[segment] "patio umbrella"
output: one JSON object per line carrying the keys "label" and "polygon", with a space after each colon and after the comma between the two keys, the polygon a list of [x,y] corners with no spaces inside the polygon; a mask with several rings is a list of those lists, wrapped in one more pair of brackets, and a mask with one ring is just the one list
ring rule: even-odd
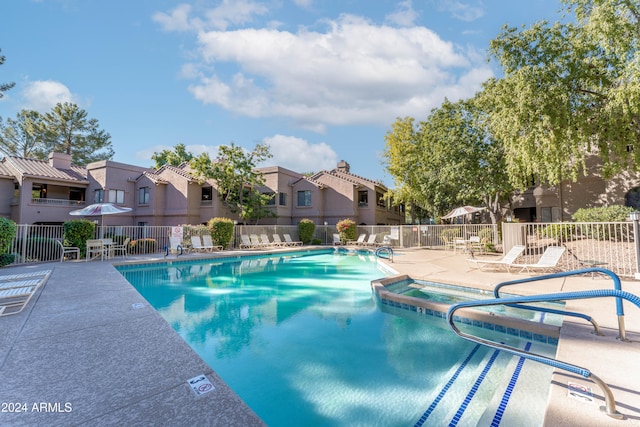
{"label": "patio umbrella", "polygon": [[101,226],[100,233],[102,238],[103,232],[103,220],[104,215],[118,214],[131,211],[132,208],[116,206],[111,203],[96,203],[98,204],[93,204],[81,209],[76,210],[69,212],[70,215],[79,216],[101,216]]}
{"label": "patio umbrella", "polygon": [[444,219],[449,219],[467,215],[468,214],[479,212],[487,208],[484,207],[463,206],[454,209],[446,215],[441,218]]}

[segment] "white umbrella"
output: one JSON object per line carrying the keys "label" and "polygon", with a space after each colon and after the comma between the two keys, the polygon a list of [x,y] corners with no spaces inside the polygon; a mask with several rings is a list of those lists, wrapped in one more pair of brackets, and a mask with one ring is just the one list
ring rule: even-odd
{"label": "white umbrella", "polygon": [[111,203],[96,203],[98,204],[93,204],[81,209],[76,210],[69,212],[70,215],[79,216],[101,216],[101,237],[103,234],[103,219],[104,215],[117,214],[131,211],[132,208],[116,206]]}
{"label": "white umbrella", "polygon": [[483,207],[463,206],[454,209],[446,215],[441,218],[444,219],[449,219],[466,215],[482,211],[487,208]]}

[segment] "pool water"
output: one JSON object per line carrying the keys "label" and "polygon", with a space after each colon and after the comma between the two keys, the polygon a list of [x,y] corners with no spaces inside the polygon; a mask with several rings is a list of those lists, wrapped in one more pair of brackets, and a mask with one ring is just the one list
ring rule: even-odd
{"label": "pool water", "polygon": [[[466,363],[470,369],[478,369],[492,350],[457,337],[448,327],[444,319],[429,319],[406,310],[391,308],[380,309],[372,294],[370,281],[386,275],[378,267],[374,259],[363,255],[347,256],[332,252],[317,255],[295,254],[265,257],[119,267],[120,272],[136,288],[176,331],[269,426],[409,426],[417,422],[454,371],[473,352],[475,357]],[[516,337],[504,337],[503,341],[523,347]],[[440,425],[434,413],[426,425]]]}

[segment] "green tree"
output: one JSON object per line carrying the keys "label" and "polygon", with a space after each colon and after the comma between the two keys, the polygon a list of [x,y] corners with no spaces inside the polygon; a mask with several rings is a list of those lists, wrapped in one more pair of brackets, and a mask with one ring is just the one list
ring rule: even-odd
{"label": "green tree", "polygon": [[178,166],[184,162],[189,162],[195,157],[192,153],[187,151],[185,145],[181,143],[175,145],[173,150],[166,149],[159,152],[154,152],[151,158],[155,163],[154,167],[157,169],[166,164],[174,166]]}
{"label": "green tree", "polygon": [[502,144],[490,137],[486,125],[486,117],[475,98],[471,100],[452,103],[447,100],[438,108],[433,109],[428,117],[420,123],[417,131],[413,126],[413,119],[405,119],[396,122],[392,132],[387,134],[387,150],[385,154],[388,162],[388,169],[399,188],[399,197],[406,201],[410,201],[431,212],[434,217],[442,214],[457,204],[482,204],[488,208],[494,223],[501,217],[501,202],[508,197],[512,189],[505,172],[505,160]]}
{"label": "green tree", "polygon": [[228,146],[221,145],[218,150],[219,157],[212,161],[206,152],[192,159],[190,165],[199,179],[206,178],[214,180],[221,200],[228,206],[233,213],[239,214],[242,219],[257,221],[271,214],[271,212],[265,208],[272,195],[260,193],[260,189],[264,184],[263,174],[256,170],[256,165],[272,156],[267,145],[258,144],[250,153],[232,143]]}
{"label": "green tree", "polygon": [[[0,98],[4,97],[4,93],[15,86],[14,82],[10,83],[0,83]],[[6,57],[4,55],[0,55],[0,65],[3,65],[5,61]],[[0,51],[1,53],[1,48]]]}
{"label": "green tree", "polygon": [[39,158],[46,158],[50,152],[61,152],[71,155],[72,163],[83,166],[95,161],[111,159],[114,155],[109,134],[103,130],[99,129],[97,119],[88,119],[86,111],[79,108],[75,103],[59,103],[49,112],[44,115],[41,123],[42,143],[39,154]]}
{"label": "green tree", "polygon": [[595,154],[602,158],[602,175],[609,176],[623,170],[639,170],[640,161],[640,6],[637,0],[563,0],[568,12],[575,14],[575,21],[550,23],[543,21],[522,29],[504,27],[501,34],[490,43],[490,53],[503,66],[504,78],[487,81],[484,91],[490,127],[494,136],[503,142],[508,159],[507,167],[512,184],[525,189],[534,177],[539,183],[555,185],[565,179],[575,179],[586,171],[585,157]]}
{"label": "green tree", "polygon": [[388,173],[392,176],[395,188],[389,191],[395,204],[403,203],[407,206],[411,216],[411,222],[415,223],[416,217],[420,207],[425,208],[429,205],[426,195],[421,192],[418,184],[420,175],[419,153],[420,153],[419,139],[414,125],[415,119],[410,117],[398,118],[392,125],[392,129],[385,134],[385,147],[383,156]]}
{"label": "green tree", "polygon": [[42,117],[37,111],[29,110],[23,110],[16,115],[16,119],[7,118],[5,122],[0,116],[0,152],[8,156],[29,157],[33,157],[41,144],[41,135],[39,132]]}

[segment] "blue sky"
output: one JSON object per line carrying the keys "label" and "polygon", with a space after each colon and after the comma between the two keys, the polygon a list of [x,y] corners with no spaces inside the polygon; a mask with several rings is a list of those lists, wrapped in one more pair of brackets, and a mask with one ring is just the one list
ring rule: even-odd
{"label": "blue sky", "polygon": [[7,61],[0,68],[0,83],[17,83],[0,101],[0,117],[9,118],[25,108],[46,112],[58,102],[74,102],[99,121],[100,128],[110,133],[116,161],[150,167],[152,153],[184,143],[195,155],[208,150],[214,157],[217,146],[233,142],[250,150],[259,142],[268,143],[274,156],[266,165],[278,165],[303,173],[333,168],[342,158],[351,164],[351,172],[392,185],[381,160],[385,135],[397,117],[411,116],[421,120],[446,97],[453,100],[472,96],[486,79],[500,72],[495,65],[486,62],[487,45],[505,23],[513,26],[528,25],[541,19],[558,20],[559,0],[516,1],[512,0],[214,0],[173,1],[169,0],[14,0],[1,3],[0,48]]}

